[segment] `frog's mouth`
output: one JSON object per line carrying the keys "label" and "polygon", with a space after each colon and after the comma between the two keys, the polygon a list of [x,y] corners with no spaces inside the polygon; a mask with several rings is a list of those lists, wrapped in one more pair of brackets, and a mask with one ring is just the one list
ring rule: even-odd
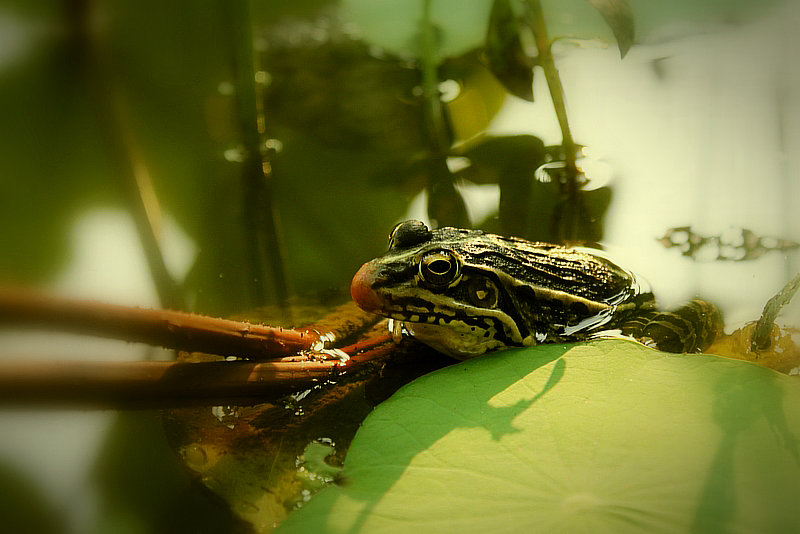
{"label": "frog's mouth", "polygon": [[351,286],[351,295],[356,304],[366,311],[404,322],[420,323],[447,327],[452,322],[461,322],[473,326],[483,326],[482,322],[487,320],[497,324],[499,329],[505,321],[499,317],[507,315],[499,310],[480,310],[463,305],[458,305],[448,302],[446,298],[417,289],[416,292],[425,294],[425,298],[417,294],[399,294],[382,290],[387,284],[378,267],[369,262],[362,266],[354,277]]}
{"label": "frog's mouth", "polygon": [[462,304],[444,303],[438,295],[428,294],[426,299],[416,295],[396,295],[382,292],[380,288],[386,284],[378,266],[370,262],[362,266],[354,277],[351,287],[351,294],[356,304],[366,311],[391,318],[403,324],[412,336],[440,351],[460,359],[476,355],[504,346],[518,346],[525,343],[517,325],[502,309],[482,310]]}
{"label": "frog's mouth", "polygon": [[370,312],[383,315],[383,304],[382,300],[373,288],[374,283],[377,277],[377,269],[373,262],[368,262],[363,265],[354,276],[351,285],[351,295],[355,303],[364,310]]}

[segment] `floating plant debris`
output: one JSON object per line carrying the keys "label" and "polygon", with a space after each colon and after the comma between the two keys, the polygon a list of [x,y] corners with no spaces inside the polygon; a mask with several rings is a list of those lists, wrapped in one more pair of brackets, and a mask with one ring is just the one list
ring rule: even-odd
{"label": "floating plant debris", "polygon": [[718,235],[707,236],[694,232],[690,226],[669,228],[663,237],[657,240],[666,248],[678,248],[683,255],[691,258],[696,261],[744,261],[757,259],[770,251],[785,251],[797,249],[800,245],[793,241],[773,237],[761,236],[746,228],[733,228]]}

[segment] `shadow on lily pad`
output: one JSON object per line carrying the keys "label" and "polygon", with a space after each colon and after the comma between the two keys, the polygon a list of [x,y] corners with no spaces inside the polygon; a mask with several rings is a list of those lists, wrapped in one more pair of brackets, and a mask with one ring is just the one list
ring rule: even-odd
{"label": "shadow on lily pad", "polygon": [[794,498],[800,491],[800,386],[795,379],[755,365],[707,355],[675,355],[660,353],[631,342],[609,340],[572,345],[552,345],[502,352],[459,364],[425,376],[402,389],[368,417],[352,444],[345,466],[343,484],[324,490],[283,524],[283,532],[474,532],[531,531],[592,532],[785,532],[800,529],[800,520],[794,512]]}

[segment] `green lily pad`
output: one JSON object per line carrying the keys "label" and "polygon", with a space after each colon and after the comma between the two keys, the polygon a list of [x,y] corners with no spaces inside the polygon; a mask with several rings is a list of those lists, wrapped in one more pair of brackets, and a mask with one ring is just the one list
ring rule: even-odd
{"label": "green lily pad", "polygon": [[353,442],[343,470],[343,483],[324,490],[282,526],[284,532],[624,532],[798,532],[800,517],[796,513],[796,497],[800,492],[800,386],[794,378],[751,364],[705,355],[671,355],[657,352],[632,342],[612,340],[572,345],[552,345],[503,352],[468,361],[422,377],[401,390],[369,415]]}

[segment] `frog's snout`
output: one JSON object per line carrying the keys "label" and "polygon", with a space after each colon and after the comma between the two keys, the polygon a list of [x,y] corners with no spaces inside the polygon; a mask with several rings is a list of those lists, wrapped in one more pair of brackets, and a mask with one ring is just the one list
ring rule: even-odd
{"label": "frog's snout", "polygon": [[366,311],[378,313],[381,309],[381,301],[372,286],[376,278],[376,267],[372,262],[368,262],[361,267],[355,275],[351,284],[351,296],[357,305]]}

